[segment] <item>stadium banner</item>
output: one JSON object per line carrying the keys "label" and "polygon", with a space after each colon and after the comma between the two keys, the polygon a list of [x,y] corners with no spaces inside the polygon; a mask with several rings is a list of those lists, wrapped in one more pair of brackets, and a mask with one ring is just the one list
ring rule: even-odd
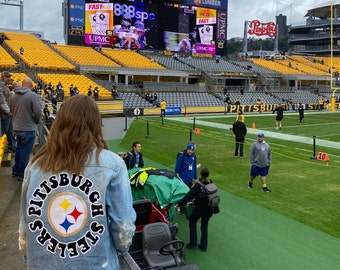
{"label": "stadium banner", "polygon": [[167,106],[165,112],[166,115],[174,115],[181,114],[181,106]]}
{"label": "stadium banner", "polygon": [[272,38],[274,38],[276,35],[277,31],[277,27],[275,23],[273,22],[261,23],[261,22],[257,20],[254,20],[249,23],[249,27],[248,34],[252,35],[261,36],[266,35]]}
{"label": "stadium banner", "polygon": [[225,51],[226,50],[227,32],[227,12],[225,11],[218,10],[217,13],[217,21],[216,32],[217,30],[216,39],[217,43],[216,54],[222,55]]}
{"label": "stadium banner", "polygon": [[228,0],[186,0],[186,4],[188,5],[192,5],[201,7],[205,7],[217,9],[226,10],[228,6]]}
{"label": "stadium banner", "polygon": [[[229,113],[237,113],[240,109],[244,112],[269,112],[274,111],[276,107],[280,106],[280,104],[266,104],[260,105],[256,104],[252,105],[229,105],[229,107],[226,103],[225,107],[225,111]],[[318,103],[313,104],[309,103],[310,104],[304,104],[305,110],[318,110]],[[293,111],[297,111],[297,104],[293,104]],[[337,103],[336,109],[340,109],[340,103]],[[328,103],[327,105],[326,103],[325,109],[329,109]],[[284,106],[288,112],[288,105]]]}
{"label": "stadium banner", "polygon": [[85,1],[83,0],[69,0],[69,24],[70,27],[75,26],[80,27],[84,27],[85,25],[84,19],[85,15]]}
{"label": "stadium banner", "polygon": [[[69,38],[67,39],[69,43],[71,35],[72,37],[77,36],[84,36],[85,34],[85,0],[69,0],[68,11],[68,22],[66,23],[68,26],[68,32]],[[71,42],[72,44],[75,42]]]}
{"label": "stadium banner", "polygon": [[90,3],[85,5],[85,44],[92,45],[96,45],[101,46],[106,45],[110,42],[106,35],[106,31],[111,28],[110,27],[113,23],[113,3],[102,3],[98,4]]}

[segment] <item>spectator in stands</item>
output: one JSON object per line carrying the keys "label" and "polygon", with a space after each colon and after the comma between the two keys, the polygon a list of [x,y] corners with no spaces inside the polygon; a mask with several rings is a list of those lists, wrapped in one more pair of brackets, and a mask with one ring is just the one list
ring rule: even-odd
{"label": "spectator in stands", "polygon": [[228,93],[225,97],[225,103],[229,104],[228,105],[228,106],[232,104],[232,102],[229,94]]}
{"label": "spectator in stands", "polygon": [[[6,137],[11,131],[12,121],[12,117],[10,108],[10,104],[11,92],[8,86],[11,82],[12,84],[12,78],[11,80],[12,74],[8,71],[4,71],[1,73],[0,84],[0,106],[1,128],[1,133],[0,135],[6,134]],[[12,137],[7,137],[8,141],[8,146],[7,150],[10,151],[15,151],[15,139]]]}
{"label": "spectator in stands", "polygon": [[118,97],[118,92],[115,84],[112,84],[111,89],[111,95],[113,99],[117,99]]}
{"label": "spectator in stands", "polygon": [[242,87],[240,90],[240,94],[243,95],[244,93],[244,89]]}
{"label": "spectator in stands", "polygon": [[93,95],[96,101],[97,99],[98,101],[99,95],[99,88],[96,86],[93,91]]}
{"label": "spectator in stands", "polygon": [[51,101],[53,110],[53,114],[56,115],[57,111],[57,100],[56,95],[52,95]]}
{"label": "spectator in stands", "polygon": [[[125,165],[121,158],[109,150],[104,138],[100,123],[101,119],[98,108],[93,99],[83,95],[79,95],[69,99],[65,102],[53,123],[50,134],[45,145],[33,158],[26,171],[22,189],[19,234],[19,250],[27,259],[27,269],[44,269],[48,268],[61,269],[69,268],[73,264],[79,269],[93,269],[97,268],[106,269],[119,269],[118,254],[124,254],[130,247],[135,230],[136,215],[134,210],[130,184]],[[79,122],[79,116],[84,120]]]}
{"label": "spectator in stands", "polygon": [[149,93],[147,90],[144,95],[145,100],[148,101],[149,101],[149,97],[150,99],[149,94]]}
{"label": "spectator in stands", "polygon": [[24,48],[22,47],[20,47],[19,51],[20,55],[23,55],[24,53]]}
{"label": "spectator in stands", "polygon": [[238,97],[235,101],[234,105],[240,105],[240,99]]}
{"label": "spectator in stands", "polygon": [[64,87],[63,86],[61,83],[62,82],[58,82],[57,87],[56,85],[56,90],[57,92]]}
{"label": "spectator in stands", "polygon": [[12,96],[10,105],[13,116],[13,127],[17,140],[15,163],[12,169],[12,174],[18,177],[18,181],[22,181],[24,176],[24,171],[29,160],[32,151],[38,124],[40,120],[42,111],[42,106],[38,95],[31,91],[32,83],[32,79],[25,77],[22,82],[22,87],[18,88]]}
{"label": "spectator in stands", "polygon": [[45,121],[49,120],[50,116],[50,112],[48,106],[48,104],[45,104],[45,106],[43,110],[44,118],[45,116]]}
{"label": "spectator in stands", "polygon": [[75,86],[74,89],[74,95],[78,95],[79,94],[79,90],[77,86]]}
{"label": "spectator in stands", "polygon": [[88,89],[87,95],[90,96],[88,97],[92,96],[92,90],[93,92],[91,84]]}
{"label": "spectator in stands", "polygon": [[71,97],[75,95],[75,92],[73,84],[71,84],[69,88],[70,95]]}
{"label": "spectator in stands", "polygon": [[64,100],[64,88],[62,87],[61,86],[57,92],[57,100],[63,102]]}
{"label": "spectator in stands", "polygon": [[39,78],[37,81],[36,88],[37,88],[37,92],[40,96],[42,90],[44,89],[44,85],[43,81]]}
{"label": "spectator in stands", "polygon": [[44,90],[44,97],[49,99],[51,96],[53,89],[51,81],[46,87]]}

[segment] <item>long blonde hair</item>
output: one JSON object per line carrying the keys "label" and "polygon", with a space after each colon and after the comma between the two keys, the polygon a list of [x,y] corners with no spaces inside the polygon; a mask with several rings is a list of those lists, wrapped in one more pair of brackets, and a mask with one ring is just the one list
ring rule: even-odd
{"label": "long blonde hair", "polygon": [[93,146],[97,147],[96,156],[97,164],[100,152],[104,149],[108,149],[107,145],[104,139],[101,124],[101,118],[99,110],[96,103],[93,98],[83,95],[76,95],[64,102],[57,114],[52,126],[46,143],[32,159],[31,162],[37,161],[38,166],[40,166],[42,171],[51,171],[55,173],[65,170],[78,175],[83,172],[86,163],[91,156]]}

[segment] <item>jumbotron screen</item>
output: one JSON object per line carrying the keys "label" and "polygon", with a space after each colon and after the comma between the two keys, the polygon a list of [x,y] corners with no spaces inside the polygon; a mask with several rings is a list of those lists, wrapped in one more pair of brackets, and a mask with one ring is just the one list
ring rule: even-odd
{"label": "jumbotron screen", "polygon": [[147,1],[140,0],[136,1],[118,0],[68,0],[67,43],[73,45],[86,45],[140,50],[151,49],[168,50],[178,52],[191,52],[223,55],[226,51],[227,29],[227,0],[187,0],[185,4],[172,1],[151,0]]}

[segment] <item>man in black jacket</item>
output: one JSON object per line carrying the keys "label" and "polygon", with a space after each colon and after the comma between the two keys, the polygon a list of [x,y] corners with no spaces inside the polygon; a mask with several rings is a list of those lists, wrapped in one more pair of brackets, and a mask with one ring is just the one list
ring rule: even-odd
{"label": "man in black jacket", "polygon": [[235,136],[235,148],[234,157],[238,157],[238,151],[240,154],[240,158],[244,158],[245,157],[243,154],[243,149],[245,138],[247,131],[246,125],[242,122],[242,117],[243,116],[239,115],[237,121],[235,121],[233,125],[232,130]]}
{"label": "man in black jacket", "polygon": [[123,158],[127,167],[128,170],[136,167],[140,167],[140,168],[144,167],[143,157],[141,152],[141,146],[140,142],[136,141],[132,143],[132,148],[131,152],[128,152],[126,156]]}

